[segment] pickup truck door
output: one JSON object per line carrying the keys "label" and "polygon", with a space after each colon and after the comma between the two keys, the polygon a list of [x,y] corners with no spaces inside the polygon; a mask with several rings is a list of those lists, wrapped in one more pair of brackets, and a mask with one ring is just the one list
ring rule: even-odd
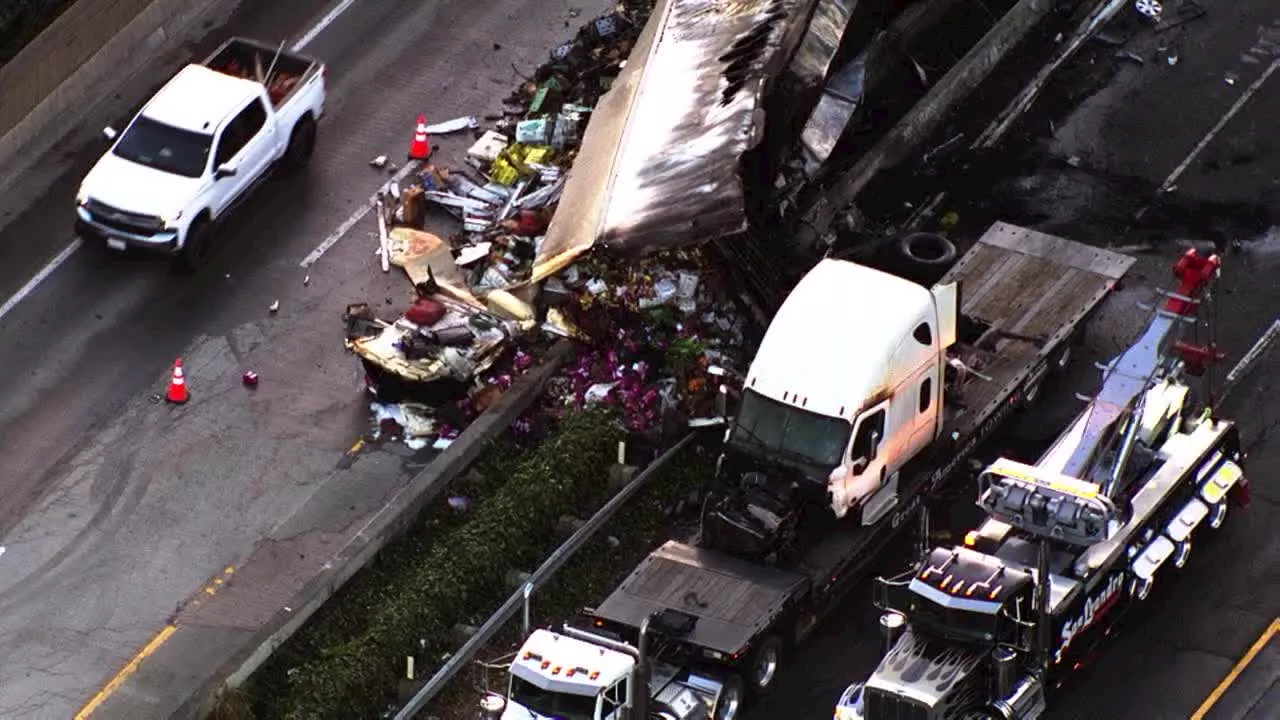
{"label": "pickup truck door", "polygon": [[[214,182],[213,202],[215,214],[219,215],[242,196],[244,192],[259,179],[274,156],[276,140],[276,129],[261,98],[255,98],[227,123],[218,139],[214,163]],[[217,173],[219,168],[235,168],[234,176],[218,178]]]}

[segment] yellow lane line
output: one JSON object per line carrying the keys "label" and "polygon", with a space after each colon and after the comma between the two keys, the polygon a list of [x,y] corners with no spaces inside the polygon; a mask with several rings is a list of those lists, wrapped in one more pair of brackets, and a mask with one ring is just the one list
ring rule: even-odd
{"label": "yellow lane line", "polygon": [[74,720],[85,720],[107,700],[140,666],[141,662],[161,647],[177,629],[176,625],[168,624],[155,636],[102,688],[76,715]]}
{"label": "yellow lane line", "polygon": [[1209,711],[1220,699],[1254,658],[1270,640],[1274,636],[1280,632],[1280,618],[1276,618],[1269,626],[1257,639],[1192,716],[1191,720],[1202,720]]}
{"label": "yellow lane line", "polygon": [[[74,720],[85,720],[113,695],[138,668],[145,659],[155,653],[170,637],[177,629],[176,621],[169,623],[140,650],[136,653],[124,667],[116,673],[108,683],[90,699],[88,703],[75,715]],[[228,565],[219,575],[215,576],[183,606],[192,608],[199,605],[203,597],[216,595],[219,589],[227,583],[235,572],[234,566]]]}

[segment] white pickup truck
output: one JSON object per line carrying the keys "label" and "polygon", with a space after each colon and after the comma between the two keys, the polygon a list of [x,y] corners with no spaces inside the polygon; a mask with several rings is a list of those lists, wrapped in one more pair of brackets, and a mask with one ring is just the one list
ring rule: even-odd
{"label": "white pickup truck", "polygon": [[198,266],[207,254],[215,225],[276,167],[299,168],[307,164],[314,149],[317,122],[325,106],[324,65],[315,60],[247,39],[233,37],[202,63],[188,65],[158,91],[120,134],[108,126],[103,133],[114,143],[84,178],[76,198],[76,232],[81,238],[105,243],[111,249],[143,248],[168,253],[190,270]]}

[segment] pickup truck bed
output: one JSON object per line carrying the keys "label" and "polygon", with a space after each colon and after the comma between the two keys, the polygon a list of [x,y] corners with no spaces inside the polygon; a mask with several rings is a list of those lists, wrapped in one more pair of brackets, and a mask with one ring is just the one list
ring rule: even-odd
{"label": "pickup truck bed", "polygon": [[322,64],[308,57],[296,54],[245,38],[232,38],[212,53],[203,64],[212,70],[238,78],[251,80],[264,84],[273,106],[278,109],[292,97],[293,93],[316,73],[321,71]]}

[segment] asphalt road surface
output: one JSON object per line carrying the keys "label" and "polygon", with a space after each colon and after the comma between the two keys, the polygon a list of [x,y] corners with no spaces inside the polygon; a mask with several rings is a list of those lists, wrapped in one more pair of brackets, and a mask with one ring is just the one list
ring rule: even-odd
{"label": "asphalt road surface", "polygon": [[[104,147],[88,125],[30,180],[54,178],[51,187],[25,207],[0,207],[0,299],[15,297],[0,310],[0,546],[0,717],[60,720],[71,717],[139,717],[152,699],[112,697],[125,673],[158,672],[157,688],[205,670],[210,657],[269,617],[287,598],[268,596],[206,613],[192,599],[215,595],[233,578],[307,576],[325,559],[328,546],[377,507],[419,467],[396,448],[369,451],[349,468],[338,468],[346,452],[367,429],[368,415],[358,363],[342,349],[341,312],[349,301],[404,306],[413,290],[399,270],[383,275],[377,266],[374,220],[365,216],[341,237],[334,234],[390,175],[367,165],[378,154],[402,162],[419,111],[432,122],[499,111],[502,98],[558,44],[570,38],[584,20],[607,9],[602,0],[508,0],[502,3],[292,0],[288,3],[251,3],[189,51],[199,54],[231,34],[295,42],[337,5],[345,8],[303,48],[328,64],[329,99],[314,162],[302,179],[269,184],[226,225],[212,264],[196,277],[175,276],[164,261],[81,247],[71,250],[73,197],[80,177]],[[132,85],[94,119],[123,119],[179,62],[169,57]],[[201,623],[210,629],[203,645],[174,649],[161,660],[131,662],[163,651],[168,623]],[[182,356],[193,400],[180,408],[160,402],[173,358]],[[434,138],[437,158],[458,161],[471,136]],[[308,269],[299,264],[330,236],[340,238]],[[241,386],[240,374],[252,368],[262,379],[256,391]]]}
{"label": "asphalt road surface", "polygon": [[[1243,0],[1233,3],[1204,3],[1206,15],[1159,35],[1134,23],[1124,28],[1125,46],[1095,45],[1064,71],[1060,87],[1046,96],[1045,103],[1062,105],[1066,95],[1069,111],[1052,118],[1027,118],[1049,134],[978,202],[957,211],[1019,223],[1080,240],[1117,245],[1154,243],[1135,268],[1129,289],[1114,297],[1087,337],[1091,358],[1079,358],[1076,373],[1043,402],[1045,427],[1060,426],[1078,406],[1070,395],[1091,390],[1088,360],[1113,354],[1147,319],[1132,303],[1152,298],[1151,285],[1172,287],[1167,265],[1183,240],[1214,241],[1226,249],[1217,340],[1228,356],[1219,378],[1272,322],[1280,308],[1280,229],[1280,161],[1275,132],[1280,94],[1280,9],[1266,0]],[[1280,444],[1274,436],[1280,413],[1274,404],[1275,378],[1280,377],[1280,352],[1272,352],[1227,399],[1223,413],[1239,420],[1249,451],[1246,470],[1252,481],[1252,505],[1232,514],[1220,535],[1197,546],[1182,576],[1155,589],[1140,617],[1131,616],[1068,695],[1049,711],[1050,720],[1241,718],[1277,717],[1275,681],[1274,637],[1248,666],[1240,662],[1280,613],[1280,488]],[[827,718],[845,686],[868,675],[878,660],[880,640],[869,596],[853,597],[782,677],[776,694],[749,718]],[[1146,62],[1116,58],[1119,50],[1131,50]],[[1178,3],[1164,3],[1171,17]]]}

